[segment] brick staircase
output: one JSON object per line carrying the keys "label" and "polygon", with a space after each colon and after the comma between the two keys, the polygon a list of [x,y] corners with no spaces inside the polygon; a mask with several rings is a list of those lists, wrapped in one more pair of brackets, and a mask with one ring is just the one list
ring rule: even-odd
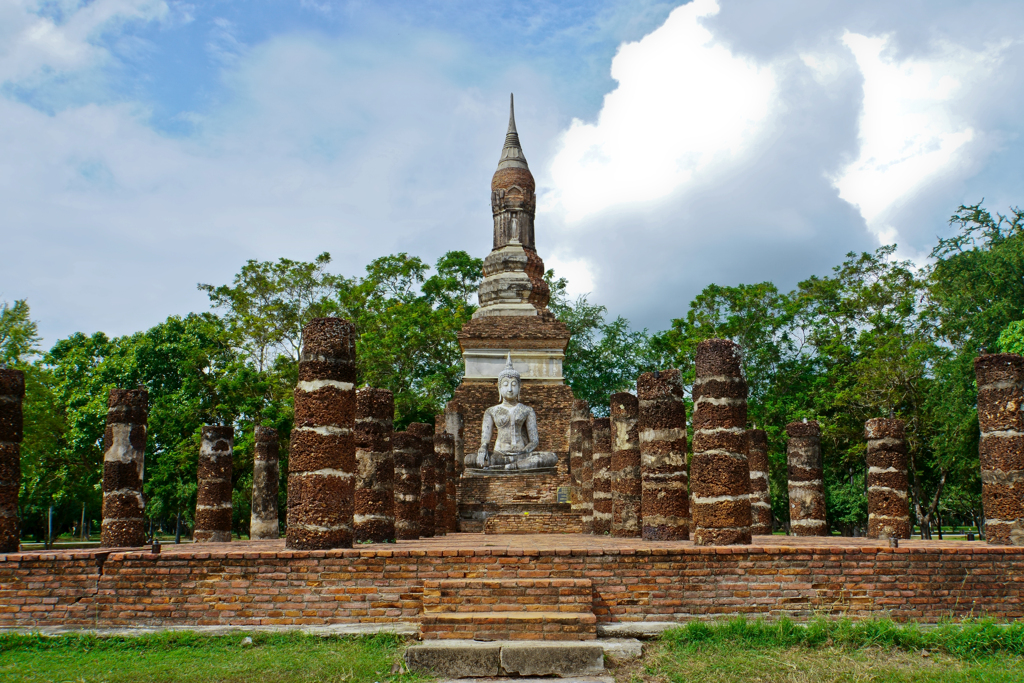
{"label": "brick staircase", "polygon": [[596,639],[596,618],[592,611],[592,585],[590,579],[444,579],[424,581],[420,630],[422,639],[533,640],[550,640],[575,641]]}

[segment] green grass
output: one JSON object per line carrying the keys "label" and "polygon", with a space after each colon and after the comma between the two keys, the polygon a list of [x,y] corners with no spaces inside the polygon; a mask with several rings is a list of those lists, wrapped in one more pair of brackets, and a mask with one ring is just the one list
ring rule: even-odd
{"label": "green grass", "polygon": [[[260,633],[213,636],[183,631],[133,637],[97,637],[89,635],[49,636],[0,634],[0,680],[15,682],[127,682],[142,681],[263,682],[343,681],[347,683],[416,681],[421,679],[412,674],[393,671],[400,662],[405,640],[395,635],[379,635],[367,637],[326,637],[296,633],[271,634]],[[253,646],[243,647],[240,643],[247,635],[253,639]]]}
{"label": "green grass", "polygon": [[923,628],[915,624],[902,625],[886,620],[860,622],[816,620],[802,626],[785,619],[773,622],[737,620],[709,623],[697,622],[666,632],[659,643],[650,648],[642,664],[620,672],[618,679],[628,681],[702,682],[727,683],[734,681],[776,683],[835,681],[933,681],[937,683],[955,683],[971,681],[1015,682],[1024,680],[1024,624],[1001,625],[986,621]]}

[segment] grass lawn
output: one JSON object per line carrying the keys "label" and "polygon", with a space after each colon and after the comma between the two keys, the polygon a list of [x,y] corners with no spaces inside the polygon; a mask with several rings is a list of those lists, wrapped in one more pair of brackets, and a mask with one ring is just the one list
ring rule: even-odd
{"label": "grass lawn", "polygon": [[792,683],[838,681],[913,681],[951,683],[982,681],[1009,682],[1024,681],[1024,627],[1019,625],[1001,626],[987,622],[923,629],[914,625],[904,626],[888,621],[859,622],[818,620],[803,628],[785,620],[769,623],[738,620],[713,624],[697,623],[666,633],[660,641],[647,648],[643,662],[623,666],[615,672],[617,681],[643,682]]}
{"label": "grass lawn", "polygon": [[[816,620],[803,627],[787,620],[772,622],[734,620],[708,624],[699,622],[667,632],[660,640],[646,643],[644,660],[612,667],[611,672],[620,683],[742,682],[747,683],[859,681],[1011,682],[1024,681],[1024,624],[1000,625],[982,622],[926,628],[898,625],[886,620],[862,622]],[[332,637],[298,634],[250,634],[254,644],[243,647],[244,633],[227,636],[206,636],[187,632],[114,638],[0,635],[0,681],[120,682],[135,681],[256,682],[340,681],[355,683],[411,683],[430,679],[404,672],[400,664],[405,641],[398,636]]]}
{"label": "grass lawn", "polygon": [[391,683],[424,680],[416,675],[395,671],[404,650],[402,637],[380,635],[369,637],[325,637],[295,633],[281,634],[252,633],[253,646],[240,645],[246,634],[211,636],[183,632],[132,637],[100,638],[89,636],[65,636],[57,637],[0,635],[0,681],[11,682],[180,682],[281,682],[330,681]]}

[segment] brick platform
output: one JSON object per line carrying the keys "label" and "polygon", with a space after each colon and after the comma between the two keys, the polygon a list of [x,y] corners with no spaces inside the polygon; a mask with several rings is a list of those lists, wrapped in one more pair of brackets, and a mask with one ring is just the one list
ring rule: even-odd
{"label": "brick platform", "polygon": [[[168,546],[158,555],[132,550],[47,552],[0,555],[0,628],[75,627],[241,625],[314,625],[422,621],[428,582],[447,580],[590,580],[592,595],[591,613],[598,624],[645,621],[678,621],[736,615],[804,618],[819,614],[935,622],[946,618],[989,617],[1012,620],[1023,617],[1024,549],[973,542],[903,541],[897,550],[868,539],[757,536],[751,546],[697,547],[686,541],[653,542],[569,534],[506,536],[455,534],[440,538],[321,551],[285,550],[283,540]],[[542,629],[539,638],[578,637],[579,630],[561,635]],[[506,615],[505,622],[529,623]],[[454,621],[473,624],[468,616]]]}

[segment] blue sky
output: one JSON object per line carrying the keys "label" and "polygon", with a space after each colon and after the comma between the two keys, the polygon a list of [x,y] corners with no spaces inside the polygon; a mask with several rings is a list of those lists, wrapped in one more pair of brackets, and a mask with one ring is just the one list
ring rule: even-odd
{"label": "blue sky", "polygon": [[329,250],[338,272],[355,275],[375,256],[406,250],[432,261],[451,248],[484,256],[490,244],[489,183],[503,140],[509,91],[516,92],[518,130],[538,184],[537,246],[547,263],[595,301],[649,329],[664,329],[705,285],[771,280],[787,288],[842,261],[843,254],[897,241],[900,255],[922,262],[956,206],[983,198],[996,211],[1021,202],[1024,5],[1018,2],[829,2],[821,0],[696,0],[690,4],[645,2],[165,2],[161,0],[0,1],[0,245],[0,300],[28,299],[48,343],[75,331],[125,334],[151,326],[168,315],[207,308],[196,282],[226,283],[247,259],[308,258]]}

